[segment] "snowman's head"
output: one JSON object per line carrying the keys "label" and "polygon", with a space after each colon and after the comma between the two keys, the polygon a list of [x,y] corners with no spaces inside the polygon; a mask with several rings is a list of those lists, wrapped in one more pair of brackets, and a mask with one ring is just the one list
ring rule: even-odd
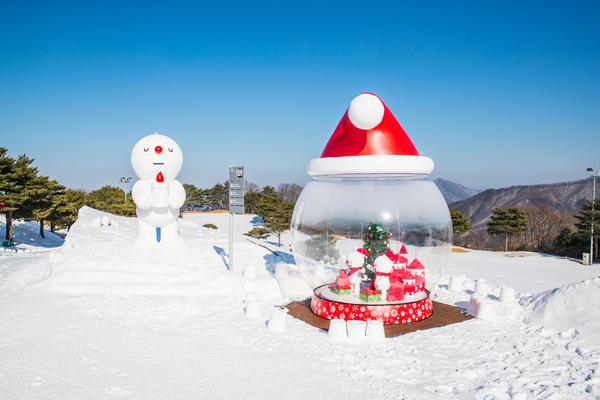
{"label": "snowman's head", "polygon": [[353,252],[347,257],[346,262],[347,266],[351,268],[355,268],[363,266],[364,262],[365,256],[361,254],[358,252]]}
{"label": "snowman's head", "polygon": [[168,136],[156,133],[142,138],[134,145],[131,155],[131,163],[134,171],[140,179],[145,180],[171,181],[175,179],[181,170],[183,159],[182,151],[176,142]]}
{"label": "snowman's head", "polygon": [[382,273],[391,272],[393,269],[393,262],[385,255],[383,255],[376,258],[374,263],[376,272],[384,272]]}

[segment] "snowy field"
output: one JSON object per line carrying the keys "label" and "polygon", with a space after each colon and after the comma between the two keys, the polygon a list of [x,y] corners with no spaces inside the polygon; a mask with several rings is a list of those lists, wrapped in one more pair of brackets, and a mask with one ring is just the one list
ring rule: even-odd
{"label": "snowy field", "polygon": [[[65,242],[28,244],[30,251],[7,252],[0,254],[0,399],[329,399],[600,399],[600,266],[586,267],[571,261],[538,254],[508,254],[475,251],[452,255],[433,297],[440,301],[467,307],[475,279],[485,278],[491,290],[485,300],[496,312],[488,313],[485,318],[397,337],[378,345],[338,345],[329,343],[325,333],[288,317],[286,335],[273,334],[264,327],[275,307],[311,292],[299,277],[289,250],[289,234],[284,234],[281,249],[273,237],[257,245],[242,234],[261,222],[254,216],[236,216],[235,271],[228,270],[228,214],[186,214],[181,224],[185,246],[161,250],[133,245],[136,226],[135,219],[112,216],[84,207]],[[250,320],[244,316],[243,268],[257,269],[256,281],[264,319]],[[520,304],[502,307],[495,303],[502,284],[516,289]],[[460,290],[448,290],[450,275],[457,286]],[[217,230],[202,228],[204,223],[215,223]]]}

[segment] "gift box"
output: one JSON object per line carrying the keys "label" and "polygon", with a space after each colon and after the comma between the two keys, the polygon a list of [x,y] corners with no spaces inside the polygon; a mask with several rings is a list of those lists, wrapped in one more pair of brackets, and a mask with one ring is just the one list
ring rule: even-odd
{"label": "gift box", "polygon": [[352,293],[351,287],[350,285],[342,286],[338,286],[337,284],[333,283],[328,285],[328,288],[334,293],[340,295],[348,295]]}
{"label": "gift box", "polygon": [[347,295],[351,294],[351,287],[350,280],[345,270],[340,270],[339,274],[334,284],[330,284],[329,287],[332,292],[338,295]]}
{"label": "gift box", "polygon": [[330,290],[334,293],[340,295],[348,295],[352,292],[350,287],[344,287],[340,288],[336,287],[334,287]]}
{"label": "gift box", "polygon": [[336,287],[339,288],[343,288],[350,287],[350,280],[345,270],[340,270],[338,277],[336,279]]}
{"label": "gift box", "polygon": [[372,289],[361,289],[359,296],[360,300],[367,302],[374,302],[381,301],[381,292],[380,290]]}
{"label": "gift box", "polygon": [[388,300],[391,301],[400,301],[404,300],[405,294],[405,286],[401,283],[394,283],[396,284],[392,284],[392,285],[388,291]]}

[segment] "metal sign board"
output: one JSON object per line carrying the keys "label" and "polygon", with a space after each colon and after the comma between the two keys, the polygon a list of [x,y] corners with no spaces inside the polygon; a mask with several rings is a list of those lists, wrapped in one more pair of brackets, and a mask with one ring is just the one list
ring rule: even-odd
{"label": "metal sign board", "polygon": [[244,167],[242,166],[231,166],[229,169],[229,179],[230,183],[235,182],[243,182],[244,180]]}
{"label": "metal sign board", "polygon": [[230,196],[233,197],[239,197],[243,198],[244,196],[244,189],[230,189]]}
{"label": "metal sign board", "polygon": [[245,208],[244,206],[230,205],[229,208],[229,212],[235,214],[244,214],[245,212]]}
{"label": "metal sign board", "polygon": [[229,169],[229,210],[231,213],[238,214],[245,212],[244,202],[245,186],[245,171],[243,166],[231,166]]}
{"label": "metal sign board", "polygon": [[230,205],[233,206],[244,206],[244,198],[242,197],[231,197],[230,200]]}

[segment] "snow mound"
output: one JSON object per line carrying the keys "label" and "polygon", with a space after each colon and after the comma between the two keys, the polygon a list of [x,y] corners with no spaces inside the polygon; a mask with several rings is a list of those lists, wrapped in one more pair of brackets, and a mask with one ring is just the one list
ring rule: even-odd
{"label": "snow mound", "polygon": [[[71,295],[132,296],[222,296],[234,290],[239,283],[227,270],[226,243],[221,246],[214,244],[221,242],[214,234],[192,222],[180,220],[180,228],[184,243],[178,246],[169,247],[157,245],[142,246],[135,243],[137,228],[137,222],[135,218],[115,216],[84,206],[79,213],[78,219],[72,227],[62,248],[50,258],[52,273],[45,285],[46,289]],[[257,252],[260,257],[265,251],[250,244],[240,244],[239,247],[250,247],[244,251]],[[110,223],[97,223],[109,219]]]}
{"label": "snow mound", "polygon": [[530,320],[539,322],[546,327],[563,331],[576,330],[582,339],[596,344],[600,344],[600,299],[600,277],[591,279],[567,285],[541,293],[529,299],[527,314]]}

